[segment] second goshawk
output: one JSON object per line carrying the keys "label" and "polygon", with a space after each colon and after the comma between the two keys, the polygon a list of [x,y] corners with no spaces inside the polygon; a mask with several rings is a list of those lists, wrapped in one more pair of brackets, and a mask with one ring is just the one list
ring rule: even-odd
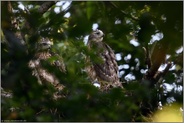
{"label": "second goshawk", "polygon": [[[60,82],[58,78],[52,73],[47,70],[43,65],[43,64],[41,63],[46,62],[50,64],[48,65],[55,66],[56,69],[60,68],[58,69],[63,73],[67,72],[66,71],[65,65],[63,61],[62,57],[55,53],[50,50],[52,43],[50,39],[48,38],[41,38],[37,43],[36,47],[36,51],[33,58],[29,61],[29,68],[32,69],[32,75],[36,77],[38,81],[41,85],[44,84],[49,84],[53,85],[56,89],[56,90],[61,91],[64,87]],[[53,57],[57,57],[58,60],[53,60],[55,61],[51,62],[48,60]],[[54,98],[57,98],[56,94],[55,96],[54,94]]]}

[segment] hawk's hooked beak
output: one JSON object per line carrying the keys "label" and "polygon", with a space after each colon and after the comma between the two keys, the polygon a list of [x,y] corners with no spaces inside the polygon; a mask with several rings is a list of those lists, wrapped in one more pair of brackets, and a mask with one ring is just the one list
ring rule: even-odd
{"label": "hawk's hooked beak", "polygon": [[103,32],[102,37],[105,37],[105,34]]}
{"label": "hawk's hooked beak", "polygon": [[49,50],[53,44],[54,43],[50,41],[48,43],[47,41],[47,45],[49,46]]}
{"label": "hawk's hooked beak", "polygon": [[53,42],[50,41],[49,44],[52,45],[53,45]]}
{"label": "hawk's hooked beak", "polygon": [[42,43],[45,45],[51,45],[49,46],[53,45],[53,42],[49,41],[47,42]]}
{"label": "hawk's hooked beak", "polygon": [[105,36],[105,35],[102,31],[102,34],[100,38],[101,40],[102,41]]}

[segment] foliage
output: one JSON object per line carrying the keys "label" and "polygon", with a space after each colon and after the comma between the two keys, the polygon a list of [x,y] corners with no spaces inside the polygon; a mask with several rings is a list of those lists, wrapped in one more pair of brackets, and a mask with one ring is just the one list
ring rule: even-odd
{"label": "foliage", "polygon": [[[183,46],[182,42],[183,38],[183,6],[182,1],[178,2],[151,2],[147,1],[143,2],[103,1],[83,2],[73,1],[63,1],[61,6],[54,2],[44,2],[30,1],[15,2],[1,2],[2,14],[1,23],[2,21],[1,36],[1,58],[2,94],[6,92],[10,93],[13,97],[1,96],[2,120],[33,121],[124,121],[128,122],[135,121],[152,121],[152,116],[158,109],[159,101],[164,105],[172,105],[173,101],[181,105],[183,102],[182,86],[183,77]],[[86,65],[85,62],[85,56],[90,55],[93,59],[97,59],[88,50],[84,42],[86,37],[92,30],[94,24],[98,24],[98,29],[101,29],[105,34],[104,42],[108,43],[118,56],[117,61],[119,66],[120,78],[125,89],[114,88],[104,92],[90,83],[84,70]],[[40,37],[48,37],[55,43],[51,50],[57,53],[62,57],[67,68],[67,73],[62,73],[53,67],[46,64],[44,67],[55,74],[66,88],[60,93],[65,97],[57,100],[53,100],[52,95],[56,90],[52,86],[46,85],[39,85],[36,78],[32,76],[31,71],[28,67],[28,63],[35,53],[35,46]],[[166,87],[167,83],[174,86],[170,92]],[[163,65],[167,66],[161,72],[157,70]],[[21,3],[25,8],[24,10],[19,7]],[[182,48],[181,52],[175,52],[180,48]],[[71,4],[66,8],[64,8],[69,2]],[[56,8],[61,11],[55,12]],[[66,17],[67,13],[71,16]]]}

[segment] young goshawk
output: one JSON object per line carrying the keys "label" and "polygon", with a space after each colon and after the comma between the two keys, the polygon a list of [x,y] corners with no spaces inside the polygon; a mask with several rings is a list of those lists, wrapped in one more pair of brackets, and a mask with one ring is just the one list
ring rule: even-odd
{"label": "young goshawk", "polygon": [[119,82],[118,73],[118,66],[116,61],[114,52],[113,51],[110,46],[103,42],[104,33],[100,30],[96,29],[98,30],[93,31],[89,36],[87,45],[89,49],[89,50],[93,52],[95,57],[93,59],[91,56],[87,58],[87,61],[91,63],[92,64],[87,67],[87,72],[90,78],[93,83],[98,82],[102,88],[103,89],[107,89],[110,87],[122,87],[120,80]]}
{"label": "young goshawk", "polygon": [[[54,68],[61,70],[59,71],[64,72],[66,71],[64,62],[63,61],[61,57],[59,57],[59,55],[55,53],[50,50],[52,43],[49,39],[50,38],[41,38],[38,42],[36,46],[36,52],[33,58],[29,61],[29,65],[28,65],[31,70],[32,68],[32,75],[35,76],[40,84],[50,84],[54,86],[58,91],[60,91],[65,87],[61,84],[60,84],[59,80],[54,74],[50,72],[45,68],[44,68],[42,63],[45,62],[49,63],[49,65],[54,66],[56,67]],[[60,59],[50,62],[48,59],[54,56]],[[57,98],[55,94],[54,96],[56,98]]]}

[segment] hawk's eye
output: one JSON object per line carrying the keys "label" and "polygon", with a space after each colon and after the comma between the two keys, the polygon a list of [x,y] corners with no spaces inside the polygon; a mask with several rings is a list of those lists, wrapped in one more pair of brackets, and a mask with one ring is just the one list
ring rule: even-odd
{"label": "hawk's eye", "polygon": [[95,32],[95,34],[99,35],[101,33],[99,32]]}
{"label": "hawk's eye", "polygon": [[46,46],[48,44],[46,43],[42,43],[42,45]]}

